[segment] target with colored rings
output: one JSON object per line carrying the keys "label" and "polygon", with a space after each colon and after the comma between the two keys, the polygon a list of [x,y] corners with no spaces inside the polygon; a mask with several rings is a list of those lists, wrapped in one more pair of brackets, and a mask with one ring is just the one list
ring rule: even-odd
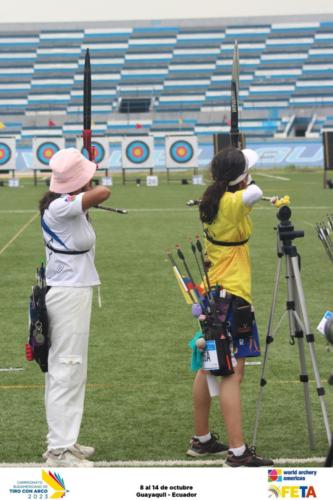
{"label": "target with colored rings", "polygon": [[39,162],[40,162],[44,165],[49,165],[49,161],[53,156],[56,153],[60,150],[59,146],[55,143],[51,142],[46,142],[41,144],[40,144],[36,152],[36,156]]}
{"label": "target with colored rings", "polygon": [[[92,141],[91,146],[93,149],[94,157],[92,161],[96,162],[97,164],[101,163],[104,159],[106,154],[104,146],[101,143],[97,142],[93,142]],[[87,158],[88,158],[88,154],[85,148],[83,146],[81,149],[81,153]]]}
{"label": "target with colored rings", "polygon": [[178,141],[174,142],[170,148],[170,156],[172,160],[178,163],[185,163],[189,162],[192,158],[194,154],[194,151],[192,146],[189,142],[185,141],[181,140],[183,141]]}
{"label": "target with colored rings", "polygon": [[143,163],[149,158],[150,154],[150,149],[148,145],[144,142],[142,141],[134,141],[128,145],[126,149],[126,155],[129,161],[136,164],[141,164]]}
{"label": "target with colored rings", "polygon": [[11,158],[12,154],[12,152],[10,148],[7,144],[0,142],[0,166],[2,166],[9,162]]}

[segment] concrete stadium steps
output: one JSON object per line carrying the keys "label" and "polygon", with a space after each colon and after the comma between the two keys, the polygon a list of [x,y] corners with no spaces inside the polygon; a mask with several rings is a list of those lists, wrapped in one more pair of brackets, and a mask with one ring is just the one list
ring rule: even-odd
{"label": "concrete stadium steps", "polygon": [[[240,56],[240,108],[242,112],[267,111],[266,119],[260,121],[264,135],[271,136],[279,132],[283,110],[291,106],[296,108],[329,107],[333,106],[333,23],[325,21],[264,23],[256,25],[229,25],[207,20],[203,23],[186,25],[172,21],[167,26],[137,26],[129,21],[125,26],[110,27],[100,26],[85,28],[67,27],[63,29],[35,29],[22,33],[0,32],[0,115],[6,117],[22,117],[22,138],[31,130],[43,131],[47,113],[59,122],[63,133],[70,134],[75,117],[82,112],[82,85],[85,48],[90,48],[93,73],[92,111],[101,128],[113,133],[123,130],[132,131],[132,127],[111,126],[112,118],[118,111],[123,97],[140,97],[151,99],[149,118],[152,125],[145,125],[144,129],[153,133],[164,132],[160,124],[155,126],[153,114],[160,115],[187,115],[196,114],[197,126],[202,121],[200,114],[227,112],[230,105],[230,79],[234,41],[238,41]],[[246,132],[251,136],[260,132],[257,126],[251,126],[249,120]],[[271,121],[268,109],[276,110],[281,117]],[[321,122],[317,120],[312,127],[313,133],[317,132]],[[33,129],[30,120],[34,115],[37,123]],[[70,120],[63,118],[66,113]]]}

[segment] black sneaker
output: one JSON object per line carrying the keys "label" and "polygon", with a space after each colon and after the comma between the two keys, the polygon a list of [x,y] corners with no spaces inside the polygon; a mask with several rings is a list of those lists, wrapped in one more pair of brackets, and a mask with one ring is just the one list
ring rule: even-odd
{"label": "black sneaker", "polygon": [[205,443],[201,443],[198,439],[193,437],[190,443],[190,447],[187,451],[186,454],[193,457],[204,456],[209,454],[218,455],[225,454],[228,450],[228,446],[218,441],[219,437],[217,434],[211,434],[211,439]]}
{"label": "black sneaker", "polygon": [[235,456],[229,449],[225,463],[225,466],[230,467],[261,467],[270,466],[274,465],[273,460],[267,459],[257,456],[255,451],[255,447],[248,447],[246,444],[246,449],[244,453],[240,456]]}

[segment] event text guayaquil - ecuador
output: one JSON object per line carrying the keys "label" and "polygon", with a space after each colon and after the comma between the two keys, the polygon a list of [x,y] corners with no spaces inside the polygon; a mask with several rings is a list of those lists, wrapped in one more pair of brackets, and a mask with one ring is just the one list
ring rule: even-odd
{"label": "event text guayaquil - ecuador", "polygon": [[197,497],[197,493],[192,490],[194,490],[193,486],[183,485],[173,485],[169,486],[165,485],[155,485],[140,485],[140,490],[135,494],[139,498],[170,498],[193,498]]}

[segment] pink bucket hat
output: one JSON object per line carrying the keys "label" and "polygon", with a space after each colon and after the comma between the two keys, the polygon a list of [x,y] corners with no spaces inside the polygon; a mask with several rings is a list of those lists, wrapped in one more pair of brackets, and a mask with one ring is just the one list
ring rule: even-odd
{"label": "pink bucket hat", "polygon": [[72,148],[65,149],[62,149],[53,155],[49,163],[52,172],[50,186],[50,191],[61,194],[65,194],[73,192],[81,188],[91,180],[96,170],[96,164],[90,161],[83,156],[78,149]]}

